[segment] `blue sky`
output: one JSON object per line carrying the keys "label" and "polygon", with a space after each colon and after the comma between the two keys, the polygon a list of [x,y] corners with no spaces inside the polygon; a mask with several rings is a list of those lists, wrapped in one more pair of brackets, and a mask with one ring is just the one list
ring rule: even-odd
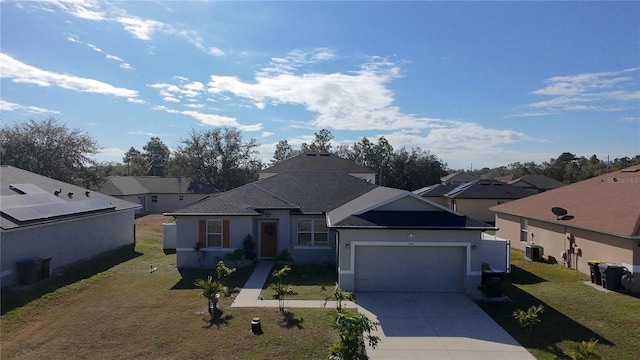
{"label": "blue sky", "polygon": [[268,161],[278,140],[286,140],[295,147],[312,139],[314,133],[325,127],[335,136],[334,145],[355,143],[365,136],[374,141],[382,135],[396,148],[418,146],[435,154],[452,169],[492,167],[519,161],[545,161],[566,151],[587,157],[595,154],[602,159],[640,154],[640,2],[260,2],[142,1],[118,2],[52,0],[33,2],[0,1],[1,121],[5,124],[54,116],[71,128],[84,129],[103,147],[98,161],[121,161],[124,152],[133,146],[140,150],[154,135],[173,149],[191,132],[226,126],[240,128],[245,139],[257,138],[261,157]]}

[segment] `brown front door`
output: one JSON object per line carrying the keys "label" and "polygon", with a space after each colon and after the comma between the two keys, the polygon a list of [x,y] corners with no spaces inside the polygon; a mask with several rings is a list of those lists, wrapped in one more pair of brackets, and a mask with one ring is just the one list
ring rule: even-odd
{"label": "brown front door", "polygon": [[277,222],[262,222],[260,228],[261,226],[261,230],[260,253],[261,257],[275,257],[277,254]]}

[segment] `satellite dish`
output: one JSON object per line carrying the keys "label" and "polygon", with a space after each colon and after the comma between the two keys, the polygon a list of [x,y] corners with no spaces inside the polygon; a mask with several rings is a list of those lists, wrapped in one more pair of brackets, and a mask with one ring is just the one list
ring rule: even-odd
{"label": "satellite dish", "polygon": [[553,207],[551,210],[554,215],[555,215],[559,218],[568,214],[568,212],[566,209],[559,207]]}
{"label": "satellite dish", "polygon": [[559,220],[563,220],[566,221],[574,219],[574,216],[570,215],[567,215],[560,217]]}

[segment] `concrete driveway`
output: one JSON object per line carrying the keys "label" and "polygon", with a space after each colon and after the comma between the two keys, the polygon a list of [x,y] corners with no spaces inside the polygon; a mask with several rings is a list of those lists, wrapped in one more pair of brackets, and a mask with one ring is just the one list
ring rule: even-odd
{"label": "concrete driveway", "polygon": [[381,341],[376,349],[367,348],[367,353],[371,360],[432,359],[502,359],[517,360],[521,359],[536,360],[533,356],[516,341],[468,297],[462,294],[418,293],[357,293],[356,298],[359,311],[381,324],[375,334],[381,337]]}

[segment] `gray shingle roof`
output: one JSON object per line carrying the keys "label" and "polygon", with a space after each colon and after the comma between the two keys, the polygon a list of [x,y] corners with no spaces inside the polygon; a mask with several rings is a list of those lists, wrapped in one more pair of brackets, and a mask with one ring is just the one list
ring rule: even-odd
{"label": "gray shingle roof", "polygon": [[354,162],[329,153],[304,153],[297,156],[279,163],[266,169],[261,171],[261,173],[269,174],[274,173],[299,172],[342,172],[350,174],[375,174],[372,170],[358,165]]}
{"label": "gray shingle roof", "polygon": [[[51,195],[60,190],[59,198],[67,202],[85,201],[91,199],[101,199],[106,201],[115,206],[115,211],[139,208],[140,205],[87,189],[43,176],[24,170],[10,166],[0,166],[0,176],[1,180],[0,189],[0,195],[5,196],[20,196],[18,193],[10,188],[10,184],[31,184],[45,191]],[[0,222],[0,227],[5,230],[12,229],[44,223],[49,223],[68,218],[83,216],[83,214],[68,215],[60,218],[37,221],[30,221],[26,224],[13,219],[3,213]],[[74,195],[71,197],[67,196],[70,192]]]}
{"label": "gray shingle roof", "polygon": [[543,190],[549,190],[561,187],[567,185],[564,183],[544,175],[538,174],[532,174],[528,175],[525,175],[517,179],[507,182],[512,185],[521,187],[528,188]]}
{"label": "gray shingle roof", "polygon": [[445,194],[446,197],[462,199],[519,199],[536,194],[538,192],[527,189],[507,184],[503,182],[491,179],[481,179],[473,182],[464,184]]}
{"label": "gray shingle roof", "polygon": [[312,172],[308,173],[283,173],[239,187],[218,195],[212,196],[172,213],[176,215],[199,214],[258,215],[256,210],[267,209],[289,209],[299,211],[303,213],[323,213],[331,210],[371,190],[377,186],[347,174],[338,172]]}
{"label": "gray shingle roof", "polygon": [[492,228],[487,224],[477,221],[466,216],[443,211],[371,211],[360,215],[353,215],[334,225],[337,227],[358,227],[409,228],[455,229],[468,228]]}
{"label": "gray shingle roof", "polygon": [[134,195],[145,194],[176,194],[199,193],[204,193],[197,190],[203,187],[194,186],[193,182],[187,178],[181,177],[165,177],[143,176],[113,176],[106,179],[100,190],[105,193],[114,196]]}
{"label": "gray shingle roof", "polygon": [[414,193],[420,196],[425,197],[441,197],[456,188],[459,184],[436,184],[414,191]]}

